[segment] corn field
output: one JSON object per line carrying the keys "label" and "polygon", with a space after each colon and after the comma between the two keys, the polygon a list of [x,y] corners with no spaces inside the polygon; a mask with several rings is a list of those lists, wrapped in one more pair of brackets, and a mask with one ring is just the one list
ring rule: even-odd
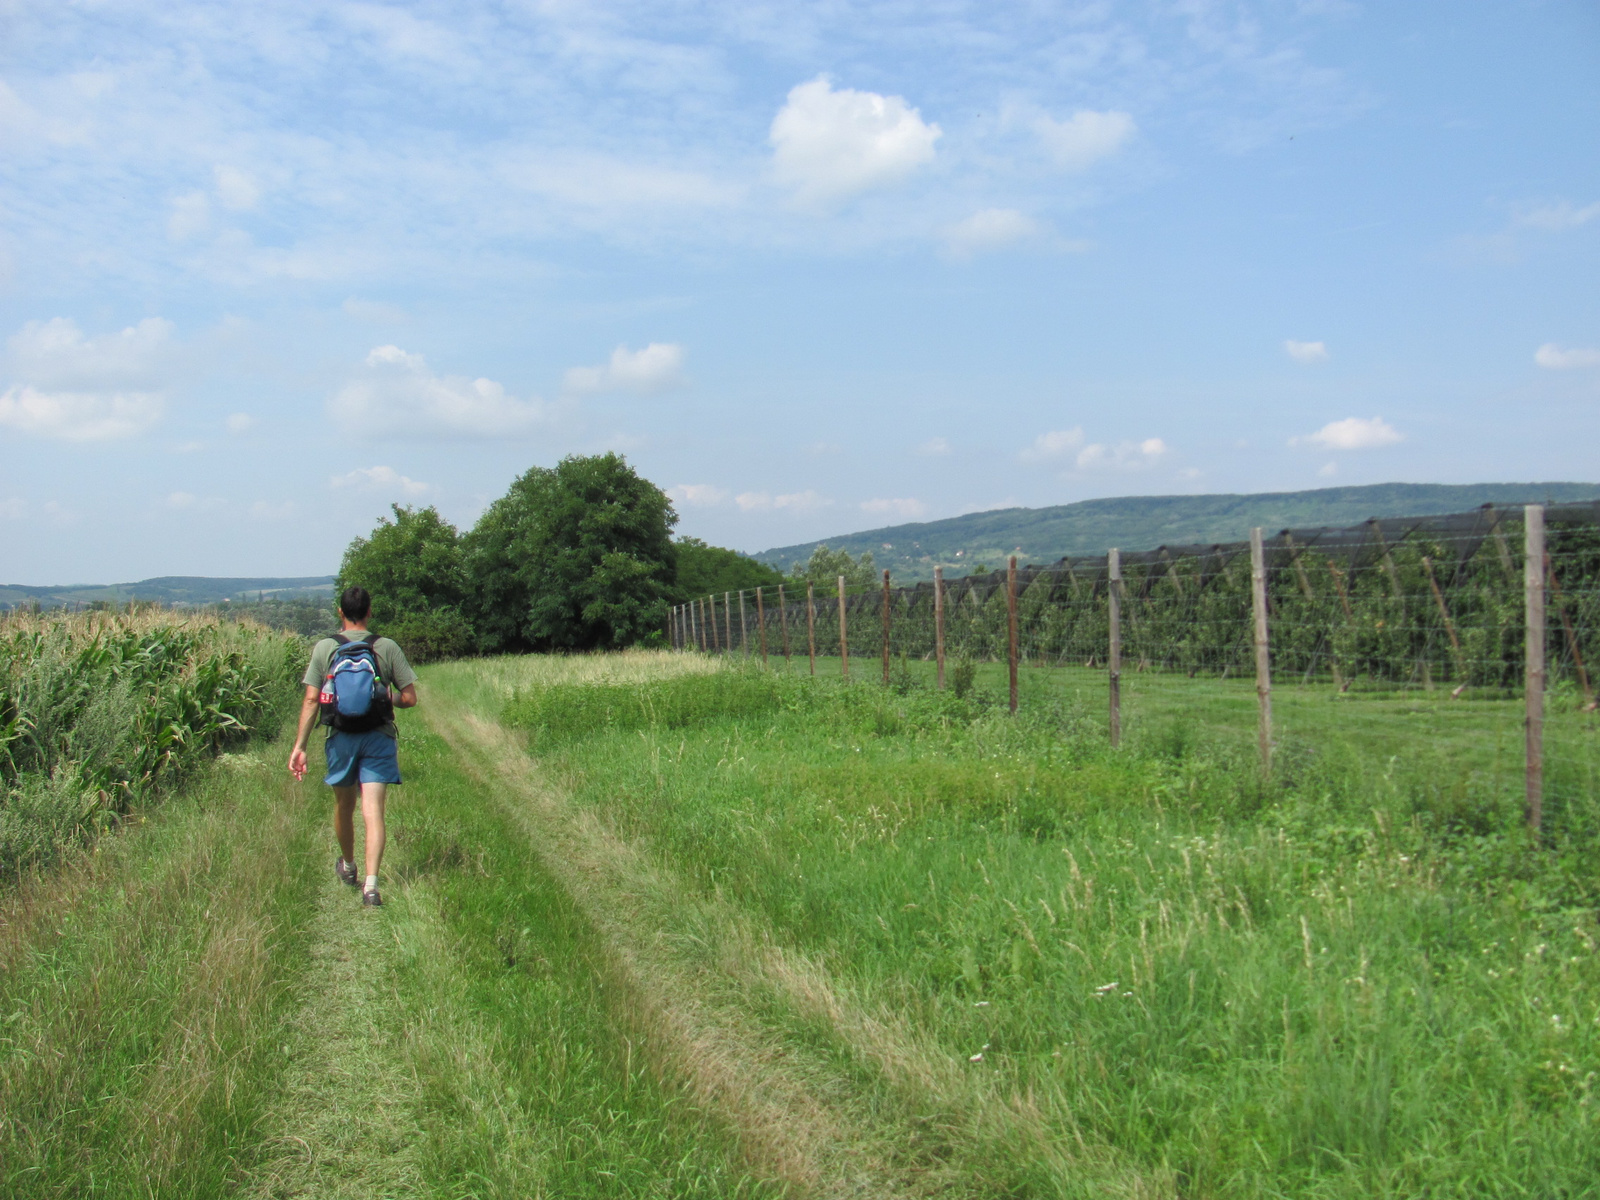
{"label": "corn field", "polygon": [[150,799],[192,767],[279,720],[304,656],[302,639],[251,625],[152,611],[94,612],[69,616],[13,614],[0,620],[0,780],[5,796],[0,812],[0,868],[10,873],[27,864],[42,862]]}

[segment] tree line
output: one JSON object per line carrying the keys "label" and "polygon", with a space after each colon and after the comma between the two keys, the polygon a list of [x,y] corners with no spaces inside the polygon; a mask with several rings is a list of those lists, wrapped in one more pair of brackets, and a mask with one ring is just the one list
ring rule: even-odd
{"label": "tree line", "polygon": [[[679,518],[666,492],[639,475],[619,453],[567,457],[552,468],[530,468],[463,533],[431,507],[394,506],[368,536],[355,539],[344,552],[336,588],[360,585],[373,595],[372,628],[400,642],[415,661],[495,653],[585,651],[662,644],[670,607],[691,597],[787,582],[782,572],[734,551],[672,534]],[[832,583],[835,575],[864,576],[872,572],[870,553],[856,560],[822,546],[807,564],[795,564],[793,579]]]}

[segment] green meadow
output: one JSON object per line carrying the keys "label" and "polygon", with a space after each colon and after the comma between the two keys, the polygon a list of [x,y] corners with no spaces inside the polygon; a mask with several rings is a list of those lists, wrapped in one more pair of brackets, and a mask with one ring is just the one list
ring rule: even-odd
{"label": "green meadow", "polygon": [[392,793],[384,908],[370,911],[333,879],[326,789],[289,780],[279,717],[194,765],[166,791],[135,794],[115,831],[68,838],[0,891],[0,1192],[8,1196],[859,1197],[1155,1197],[1584,1196],[1600,1194],[1600,889],[1594,716],[1553,698],[1546,831],[1537,845],[1523,827],[1519,701],[1282,688],[1274,696],[1278,743],[1270,774],[1255,757],[1255,694],[1248,683],[1133,673],[1124,678],[1125,741],[1108,745],[1103,671],[1025,669],[1019,713],[1006,708],[1003,669],[980,664],[957,692],[935,689],[928,664],[855,661],[845,683],[834,660],[760,668],[692,654],[469,660],[424,668],[419,709],[401,714],[404,785]]}

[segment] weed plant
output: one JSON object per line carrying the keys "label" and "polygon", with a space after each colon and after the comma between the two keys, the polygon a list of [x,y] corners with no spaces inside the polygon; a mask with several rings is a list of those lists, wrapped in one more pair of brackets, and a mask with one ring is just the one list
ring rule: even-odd
{"label": "weed plant", "polygon": [[534,744],[543,747],[601,732],[685,728],[723,719],[759,716],[776,710],[780,698],[774,677],[759,671],[725,671],[714,675],[680,674],[631,682],[592,681],[580,684],[556,684],[515,690],[501,718],[510,727],[528,731]]}
{"label": "weed plant", "polygon": [[[1419,723],[1381,700],[1308,701],[1267,778],[1249,748],[1248,692],[1202,680],[1149,705],[1120,750],[1106,744],[1093,674],[1026,680],[1022,712],[1009,714],[990,671],[960,697],[946,690],[777,675],[775,710],[714,715],[658,690],[648,727],[602,726],[546,751],[550,764],[609,826],[651,848],[681,877],[756,914],[778,941],[821,961],[868,1003],[911,1024],[1014,1109],[1039,1112],[1062,1156],[1100,1146],[1165,1193],[1235,1197],[1594,1195],[1600,1175],[1600,969],[1594,790],[1567,789],[1548,845],[1532,845],[1521,828],[1519,778],[1496,767],[1518,730],[1502,704],[1455,705]],[[1079,1187],[1021,1141],[1006,1147],[1015,1194],[1074,1195]],[[577,695],[558,660],[515,668],[540,680],[548,711]],[[1593,773],[1593,739],[1575,769]]]}

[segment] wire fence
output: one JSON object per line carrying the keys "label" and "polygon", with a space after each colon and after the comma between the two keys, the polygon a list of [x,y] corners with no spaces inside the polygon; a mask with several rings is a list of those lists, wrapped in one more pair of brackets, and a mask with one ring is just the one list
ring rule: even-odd
{"label": "wire fence", "polygon": [[[1125,691],[1157,707],[1183,704],[1184,680],[1192,697],[1255,694],[1257,740],[1265,769],[1279,741],[1310,721],[1304,702],[1332,697],[1375,702],[1344,710],[1372,739],[1403,748],[1419,739],[1455,736],[1500,785],[1519,775],[1530,824],[1540,824],[1548,756],[1556,783],[1570,802],[1593,799],[1596,782],[1595,660],[1600,656],[1600,501],[1552,506],[1493,506],[1452,515],[1374,520],[1348,528],[1293,529],[1243,542],[1088,556],[964,577],[894,588],[885,571],[880,586],[820,588],[806,583],[702,597],[672,610],[670,640],[679,649],[740,654],[853,676],[872,671],[889,683],[892,663],[928,661],[943,688],[949,664],[1006,663],[1012,709],[1019,705],[1018,675],[1039,668],[1103,673],[1110,737],[1120,738]],[[1289,705],[1274,719],[1274,692]]]}

